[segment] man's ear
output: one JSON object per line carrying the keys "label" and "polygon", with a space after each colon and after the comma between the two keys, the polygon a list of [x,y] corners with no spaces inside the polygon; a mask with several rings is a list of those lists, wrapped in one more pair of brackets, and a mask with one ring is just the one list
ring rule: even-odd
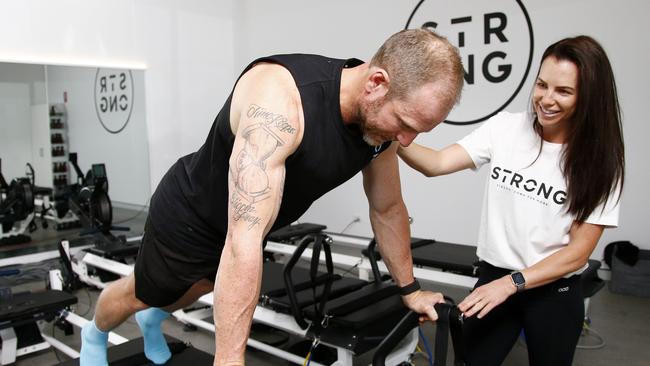
{"label": "man's ear", "polygon": [[383,97],[387,94],[389,89],[390,79],[388,74],[385,69],[377,67],[373,67],[368,71],[370,71],[369,75],[366,80],[364,87],[365,93],[374,98],[379,98]]}

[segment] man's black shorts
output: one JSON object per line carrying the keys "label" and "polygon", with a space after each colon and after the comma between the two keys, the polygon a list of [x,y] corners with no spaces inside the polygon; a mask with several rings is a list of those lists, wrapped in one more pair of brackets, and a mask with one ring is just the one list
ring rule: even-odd
{"label": "man's black shorts", "polygon": [[136,261],[134,272],[135,277],[136,297],[147,305],[155,307],[162,307],[170,305],[179,299],[195,283],[203,278],[214,281],[217,272],[218,262],[213,259],[208,259],[201,255],[194,256],[186,251],[179,250],[166,244],[164,238],[160,238],[151,224],[147,219],[141,246]]}

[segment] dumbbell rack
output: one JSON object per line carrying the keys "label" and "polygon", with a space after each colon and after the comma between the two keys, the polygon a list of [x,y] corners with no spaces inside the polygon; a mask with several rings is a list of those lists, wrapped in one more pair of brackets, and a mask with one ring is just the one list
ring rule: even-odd
{"label": "dumbbell rack", "polygon": [[53,185],[55,194],[70,183],[69,177],[68,154],[67,116],[65,105],[61,103],[50,105],[49,116],[49,121],[51,148],[53,180]]}

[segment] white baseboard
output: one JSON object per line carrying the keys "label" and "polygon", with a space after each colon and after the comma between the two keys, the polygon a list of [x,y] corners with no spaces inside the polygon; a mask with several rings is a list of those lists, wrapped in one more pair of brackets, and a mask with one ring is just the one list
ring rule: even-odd
{"label": "white baseboard", "polygon": [[111,201],[113,207],[132,210],[137,211],[143,210],[144,212],[148,212],[149,207],[148,203],[145,205],[135,204],[124,202],[115,201]]}

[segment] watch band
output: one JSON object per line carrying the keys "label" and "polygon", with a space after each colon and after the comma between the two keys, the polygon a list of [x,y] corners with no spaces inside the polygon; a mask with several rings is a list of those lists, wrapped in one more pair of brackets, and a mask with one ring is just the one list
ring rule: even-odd
{"label": "watch band", "polygon": [[414,280],[413,282],[409,284],[402,287],[399,287],[399,291],[401,296],[405,296],[410,294],[421,289],[420,285],[418,281]]}

